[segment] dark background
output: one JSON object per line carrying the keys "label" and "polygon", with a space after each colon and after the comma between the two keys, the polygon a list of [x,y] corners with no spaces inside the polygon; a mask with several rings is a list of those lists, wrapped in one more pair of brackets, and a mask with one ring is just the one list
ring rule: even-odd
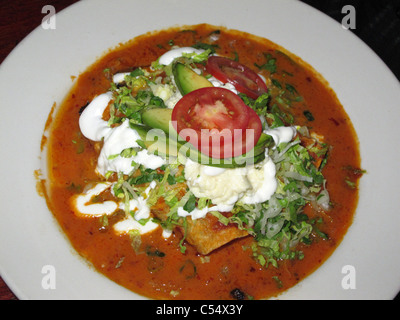
{"label": "dark background", "polygon": [[[345,14],[341,12],[344,5],[354,5],[356,12],[356,28],[351,31],[364,41],[370,48],[376,52],[392,71],[399,80],[400,78],[400,0],[301,0],[326,14],[339,22],[341,22]],[[40,25],[43,17],[41,10],[44,5],[53,5],[58,12],[78,0],[0,0],[0,64],[17,44],[35,28]],[[0,300],[17,300],[16,296],[11,292],[0,277]],[[400,300],[400,295],[397,295],[396,300]]]}
{"label": "dark background", "polygon": [[356,12],[356,26],[355,30],[349,29],[374,50],[393,72],[400,81],[400,0],[300,0],[323,12],[340,23],[345,15],[341,11],[345,5],[353,5]]}

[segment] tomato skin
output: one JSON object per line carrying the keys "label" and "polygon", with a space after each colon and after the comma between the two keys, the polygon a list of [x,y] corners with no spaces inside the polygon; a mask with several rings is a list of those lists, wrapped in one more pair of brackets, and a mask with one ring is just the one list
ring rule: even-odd
{"label": "tomato skin", "polygon": [[206,70],[217,79],[225,83],[230,83],[240,92],[245,94],[253,99],[257,99],[261,95],[268,92],[268,89],[263,79],[255,72],[246,66],[238,62],[222,56],[210,56],[207,62]]}
{"label": "tomato skin", "polygon": [[[253,148],[258,139],[261,134],[262,128],[261,122],[257,114],[242,101],[241,98],[234,93],[224,88],[211,87],[207,87],[192,91],[179,100],[175,106],[172,113],[172,121],[179,135],[203,153],[213,158],[229,158],[240,155],[247,152]],[[247,129],[252,129],[253,139],[249,139],[249,135],[245,133]]]}
{"label": "tomato skin", "polygon": [[246,135],[243,138],[242,147],[243,145],[242,154],[249,152],[257,143],[261,135],[262,131],[262,123],[259,116],[258,115],[254,110],[249,107],[249,122],[248,127],[246,131]]}

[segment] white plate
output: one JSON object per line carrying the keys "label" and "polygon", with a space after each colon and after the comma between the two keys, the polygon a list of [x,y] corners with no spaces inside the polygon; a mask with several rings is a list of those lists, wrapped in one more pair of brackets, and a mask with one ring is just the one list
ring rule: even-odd
{"label": "white plate", "polygon": [[[44,125],[53,102],[60,102],[72,84],[70,76],[79,74],[106,50],[145,32],[183,24],[210,23],[244,31],[268,38],[307,61],[329,81],[352,120],[360,140],[362,165],[368,172],[361,180],[359,204],[354,222],[340,246],[323,266],[299,284],[280,297],[282,299],[392,299],[400,288],[400,217],[397,200],[400,188],[399,151],[400,87],[398,81],[385,65],[366,45],[338,23],[303,3],[292,0],[205,0],[199,1],[177,0],[97,0],[79,2],[56,14],[56,30],[38,28],[22,41],[3,63],[0,70],[0,91],[2,120],[0,142],[2,174],[0,196],[1,205],[0,228],[0,274],[19,299],[135,299],[140,297],[117,285],[91,269],[73,250],[50,213],[43,198],[37,195],[35,185],[34,170],[41,168],[40,142]],[[345,290],[342,285],[344,266],[354,266],[357,288]],[[46,269],[46,265],[53,266],[56,273],[56,289],[46,289]]]}

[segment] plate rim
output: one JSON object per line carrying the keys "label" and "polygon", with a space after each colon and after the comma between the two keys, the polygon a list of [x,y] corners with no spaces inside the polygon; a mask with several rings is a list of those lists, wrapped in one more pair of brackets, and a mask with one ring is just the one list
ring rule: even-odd
{"label": "plate rim", "polygon": [[[359,47],[364,47],[364,50],[367,50],[368,61],[374,60],[376,66],[387,79],[393,78],[386,81],[396,83],[397,79],[392,72],[376,53],[371,50],[362,40],[352,33],[347,33],[351,36],[346,35],[346,41],[357,42]],[[39,38],[43,39],[43,31],[39,25],[35,30],[34,30],[23,40],[16,47],[4,60],[0,67],[0,79],[2,78],[4,66],[8,67],[8,65],[14,63],[14,59],[15,55],[19,55],[35,38]],[[336,28],[338,24],[335,20],[306,4],[301,2],[287,0],[283,1],[281,0],[282,6],[294,5],[298,8],[304,8],[300,10],[313,12],[309,14],[314,17],[315,15],[319,16],[318,20],[328,21],[327,18],[331,20],[328,24],[330,29]],[[30,298],[29,294],[26,294],[22,288],[15,282],[13,278],[3,265],[4,264],[0,263],[0,273],[3,279],[6,283],[16,295],[18,298],[23,299]],[[84,1],[75,3],[58,13],[60,20],[68,18],[67,15],[80,7],[91,7],[89,6],[95,2],[89,1]],[[361,179],[361,189],[363,193],[364,187],[368,190],[368,181],[364,182],[364,181],[369,179]],[[296,289],[302,287],[302,283],[310,277],[314,277],[320,272],[314,272],[314,273],[301,282],[300,286],[296,286]],[[337,250],[342,246],[344,241],[347,241],[347,237],[353,227],[351,226],[341,244]],[[304,59],[302,55],[297,53],[283,45],[282,46]],[[393,83],[391,88],[400,88],[398,81],[397,86]],[[170,3],[175,4],[182,1],[177,0],[175,1],[170,1]],[[358,223],[358,215],[356,212],[355,223]],[[397,286],[396,295],[400,287],[400,282]],[[255,3],[261,3],[261,1],[251,0]],[[332,257],[330,257],[324,264],[330,261]],[[360,151],[364,152],[361,147],[363,147],[360,144]],[[279,42],[271,39],[273,41],[281,45]],[[236,6],[239,1],[234,1]],[[393,154],[397,158],[399,154]],[[60,238],[58,241],[66,241]],[[31,177],[30,183],[34,182]],[[306,5],[309,8],[304,9]],[[124,3],[124,1],[120,1],[120,3]],[[267,1],[272,3],[274,1]],[[393,292],[395,290],[393,285]],[[316,70],[320,71],[317,67]],[[100,56],[102,53],[98,53]],[[336,82],[334,85],[338,85]],[[352,125],[355,125],[354,121]],[[4,251],[0,251],[1,254]],[[321,270],[323,266],[318,270]],[[158,28],[154,30],[160,29]]]}

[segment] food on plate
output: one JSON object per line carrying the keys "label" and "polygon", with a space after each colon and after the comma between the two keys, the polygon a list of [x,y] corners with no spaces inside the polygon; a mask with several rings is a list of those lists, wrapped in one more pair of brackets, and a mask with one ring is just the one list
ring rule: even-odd
{"label": "food on plate", "polygon": [[322,264],[339,244],[352,221],[358,198],[358,181],[362,174],[357,138],[350,120],[328,83],[310,66],[294,55],[268,40],[239,31],[203,24],[194,26],[176,27],[143,35],[111,50],[79,76],[52,120],[47,141],[49,177],[46,192],[48,205],[77,251],[99,271],[117,283],[143,296],[158,299],[259,299],[275,296],[298,283]]}

